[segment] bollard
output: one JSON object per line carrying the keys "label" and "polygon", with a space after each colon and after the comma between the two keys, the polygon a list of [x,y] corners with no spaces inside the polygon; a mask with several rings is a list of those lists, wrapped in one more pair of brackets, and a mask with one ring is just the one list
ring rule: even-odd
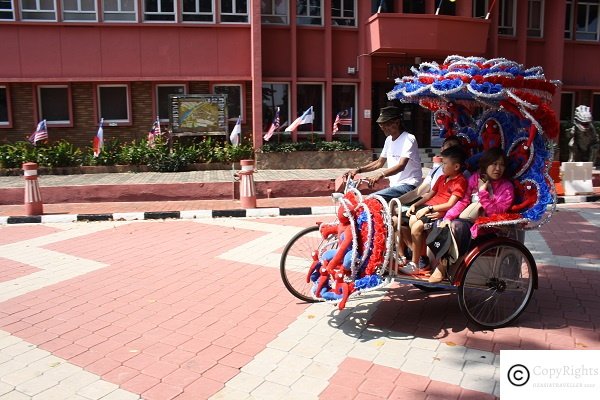
{"label": "bollard", "polygon": [[256,192],[255,185],[253,177],[254,171],[254,160],[240,160],[242,170],[238,173],[241,177],[240,182],[240,200],[242,208],[256,208],[257,204],[256,197]]}
{"label": "bollard", "polygon": [[31,162],[23,163],[23,167],[25,179],[25,195],[24,200],[25,210],[25,214],[29,216],[34,215],[43,215],[43,205],[39,185],[37,172],[38,168],[38,164]]}

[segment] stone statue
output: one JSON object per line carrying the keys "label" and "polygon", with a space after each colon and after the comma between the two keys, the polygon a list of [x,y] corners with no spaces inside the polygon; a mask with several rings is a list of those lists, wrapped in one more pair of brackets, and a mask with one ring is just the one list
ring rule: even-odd
{"label": "stone statue", "polygon": [[568,145],[569,149],[569,162],[592,162],[595,164],[597,155],[600,145],[600,140],[592,122],[592,117],[589,106],[579,105],[575,110],[573,122],[573,126],[565,131],[569,139]]}

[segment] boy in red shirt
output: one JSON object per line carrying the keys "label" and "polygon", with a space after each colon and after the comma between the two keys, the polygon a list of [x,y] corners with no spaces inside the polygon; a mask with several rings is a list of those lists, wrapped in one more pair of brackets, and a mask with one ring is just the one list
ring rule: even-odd
{"label": "boy in red shirt", "polygon": [[462,173],[465,154],[461,148],[456,146],[446,149],[441,153],[443,174],[437,181],[433,188],[409,208],[406,214],[410,217],[409,223],[412,253],[412,260],[399,270],[405,274],[414,275],[423,273],[428,268],[428,262],[423,255],[424,231],[430,228],[431,222],[442,218],[446,212],[462,198],[468,186],[467,180]]}

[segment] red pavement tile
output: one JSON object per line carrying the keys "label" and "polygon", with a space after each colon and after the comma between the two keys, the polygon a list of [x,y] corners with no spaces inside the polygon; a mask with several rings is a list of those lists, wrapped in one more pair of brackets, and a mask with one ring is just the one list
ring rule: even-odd
{"label": "red pavement tile", "polygon": [[220,364],[217,364],[212,367],[203,373],[202,376],[211,379],[216,380],[214,381],[225,383],[232,378],[237,375],[240,371],[239,369],[224,365]]}
{"label": "red pavement tile", "polygon": [[103,379],[108,381],[119,385],[137,376],[140,372],[137,370],[121,365],[101,376]]}
{"label": "red pavement tile", "polygon": [[160,380],[154,377],[143,374],[138,374],[129,380],[120,384],[120,387],[125,390],[135,393],[142,393],[147,391],[153,387],[160,383]]}
{"label": "red pavement tile", "polygon": [[431,381],[428,377],[421,376],[412,374],[406,372],[402,372],[395,382],[400,387],[412,389],[418,391],[424,392]]}
{"label": "red pavement tile", "polygon": [[154,386],[148,390],[142,393],[142,398],[150,400],[169,400],[174,398],[183,392],[181,388],[162,382]]}
{"label": "red pavement tile", "polygon": [[427,394],[424,392],[412,389],[401,387],[396,387],[387,400],[423,400],[427,398]]}
{"label": "red pavement tile", "polygon": [[183,389],[200,378],[201,374],[186,369],[180,368],[165,376],[162,381],[166,383]]}
{"label": "red pavement tile", "polygon": [[23,264],[10,260],[0,257],[0,283],[5,282],[40,271],[38,268]]}
{"label": "red pavement tile", "polygon": [[393,381],[381,379],[382,378],[375,375],[368,375],[371,376],[375,376],[375,378],[367,377],[361,384],[358,388],[358,392],[361,393],[367,394],[381,398],[387,398],[395,388]]}
{"label": "red pavement tile", "polygon": [[[554,255],[559,255],[597,259],[600,259],[600,250],[598,250],[597,239],[600,233],[600,228],[591,224],[577,212],[562,210],[554,214],[551,223],[542,226],[540,232],[548,244]],[[565,238],[572,238],[576,237],[578,241],[573,241],[565,242]]]}
{"label": "red pavement tile", "polygon": [[461,387],[443,382],[435,381],[432,380],[429,384],[426,390],[427,395],[428,395],[427,399],[438,399],[453,400],[458,399],[461,392]]}
{"label": "red pavement tile", "polygon": [[120,363],[117,361],[107,358],[103,358],[84,367],[86,370],[101,376],[119,367]]}
{"label": "red pavement tile", "polygon": [[191,400],[206,399],[223,388],[224,384],[220,382],[215,381],[211,379],[201,377],[185,387],[183,394],[176,396],[177,400]]}
{"label": "red pavement tile", "polygon": [[355,398],[358,392],[354,389],[345,385],[339,384],[331,384],[318,396],[322,400],[346,400]]}
{"label": "red pavement tile", "polygon": [[[8,225],[6,226],[0,226],[0,245],[15,243],[43,236],[62,231],[63,230],[43,225],[37,225],[33,226],[29,225]],[[19,215],[17,214],[8,214],[11,215]],[[19,207],[23,209],[23,206]]]}

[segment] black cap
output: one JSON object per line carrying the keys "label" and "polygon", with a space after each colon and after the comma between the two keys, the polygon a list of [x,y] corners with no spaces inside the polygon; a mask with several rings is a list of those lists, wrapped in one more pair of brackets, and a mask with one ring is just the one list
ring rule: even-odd
{"label": "black cap", "polygon": [[389,107],[385,107],[380,110],[380,114],[377,120],[375,121],[378,123],[384,123],[393,120],[401,118],[402,116],[401,110],[397,107],[393,106],[387,106]]}

